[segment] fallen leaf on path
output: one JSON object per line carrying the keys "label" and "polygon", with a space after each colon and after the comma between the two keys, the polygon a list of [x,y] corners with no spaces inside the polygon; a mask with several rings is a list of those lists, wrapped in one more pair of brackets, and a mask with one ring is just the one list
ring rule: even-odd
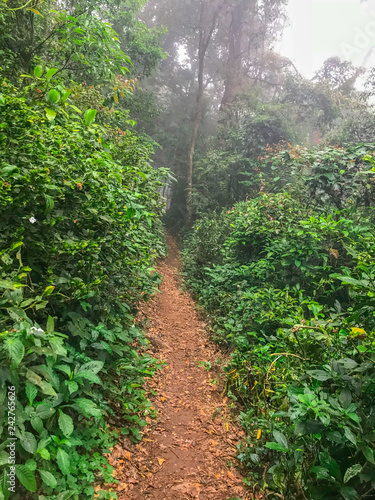
{"label": "fallen leaf on path", "polygon": [[165,462],[165,459],[161,458],[159,458],[157,459],[160,466]]}
{"label": "fallen leaf on path", "polygon": [[227,473],[228,477],[233,480],[235,480],[235,477],[232,471],[228,470]]}

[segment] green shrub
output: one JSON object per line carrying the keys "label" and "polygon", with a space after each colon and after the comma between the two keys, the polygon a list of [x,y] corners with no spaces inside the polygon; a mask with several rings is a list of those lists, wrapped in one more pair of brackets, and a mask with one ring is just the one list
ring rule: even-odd
{"label": "green shrub", "polygon": [[[248,483],[267,491],[269,498],[328,500],[339,498],[346,500],[367,498],[373,494],[375,482],[374,385],[375,338],[374,329],[373,279],[375,267],[373,242],[375,233],[370,214],[350,209],[323,214],[308,207],[287,194],[266,195],[235,205],[231,211],[222,215],[220,221],[205,219],[198,222],[185,243],[184,270],[186,281],[209,316],[216,340],[231,348],[231,358],[226,368],[226,392],[241,408],[241,421],[248,434],[240,447],[240,458],[249,470]],[[211,242],[204,237],[209,227],[222,248],[210,253]]]}
{"label": "green shrub", "polygon": [[[134,319],[139,301],[148,298],[161,280],[154,268],[154,259],[165,251],[159,218],[163,205],[157,189],[165,172],[153,169],[148,160],[152,147],[129,130],[123,131],[105,125],[107,115],[113,113],[97,102],[102,125],[96,123],[97,109],[79,109],[61,82],[37,77],[31,80],[31,84],[19,90],[5,80],[0,80],[0,260],[0,330],[1,436],[0,463],[1,467],[0,498],[9,499],[7,478],[10,438],[16,437],[16,475],[22,486],[17,485],[18,497],[56,500],[93,498],[95,483],[110,483],[112,469],[103,455],[117,435],[109,431],[106,421],[110,417],[127,423],[123,430],[137,440],[141,437],[139,429],[146,424],[142,416],[151,411],[143,387],[144,378],[154,374],[157,362],[138,350],[146,342]],[[8,423],[8,406],[17,418],[14,426]]]}

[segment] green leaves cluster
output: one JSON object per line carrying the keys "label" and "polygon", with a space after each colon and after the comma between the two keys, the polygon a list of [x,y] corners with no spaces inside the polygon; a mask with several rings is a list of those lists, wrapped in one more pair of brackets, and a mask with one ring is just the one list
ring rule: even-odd
{"label": "green leaves cluster", "polygon": [[267,491],[269,498],[328,500],[339,498],[346,500],[365,498],[373,494],[375,482],[374,385],[375,348],[374,293],[375,259],[374,247],[375,229],[371,212],[361,207],[325,212],[286,193],[262,196],[236,205],[220,215],[206,216],[198,221],[185,241],[184,264],[185,280],[210,318],[215,340],[232,351],[230,362],[225,366],[227,395],[241,407],[241,421],[248,434],[240,446],[240,458],[249,471],[248,484],[258,484]]}
{"label": "green leaves cluster", "polygon": [[52,500],[93,498],[94,482],[113,483],[112,470],[103,454],[117,436],[108,431],[106,420],[110,414],[129,424],[122,429],[136,440],[141,438],[139,427],[145,424],[144,414],[151,411],[143,389],[144,378],[153,375],[156,362],[140,350],[146,341],[135,323],[138,302],[149,297],[161,281],[153,266],[155,258],[163,253],[164,245],[159,218],[163,210],[163,203],[157,190],[165,173],[152,168],[148,160],[153,148],[127,129],[121,133],[106,123],[106,116],[115,114],[100,101],[85,110],[62,83],[53,79],[56,70],[43,71],[41,66],[36,68],[31,83],[20,91],[3,78],[0,82],[0,165],[0,203],[2,215],[0,223],[0,353],[1,447],[0,497],[8,500],[9,492],[6,484],[8,431],[7,425],[7,386],[16,386],[17,477],[22,498],[48,498]]}

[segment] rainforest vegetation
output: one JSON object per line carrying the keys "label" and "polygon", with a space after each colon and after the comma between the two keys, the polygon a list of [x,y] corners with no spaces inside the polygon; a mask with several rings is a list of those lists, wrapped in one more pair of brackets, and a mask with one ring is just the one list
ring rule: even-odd
{"label": "rainforest vegetation", "polygon": [[[351,500],[375,498],[375,69],[358,67],[333,54],[311,80],[300,74],[294,63],[274,50],[287,22],[286,0],[44,0],[3,0],[0,5],[0,481],[0,499],[52,500],[117,498],[115,493],[95,486],[114,482],[107,454],[121,433],[137,443],[155,410],[146,393],[145,383],[162,365],[149,354],[138,310],[158,289],[162,278],[156,269],[157,260],[166,255],[165,230],[177,235],[182,252],[184,285],[209,323],[209,333],[228,358],[223,373],[226,393],[245,433],[237,450],[249,494],[264,494],[269,500]],[[15,442],[17,492],[8,490],[13,444]]]}

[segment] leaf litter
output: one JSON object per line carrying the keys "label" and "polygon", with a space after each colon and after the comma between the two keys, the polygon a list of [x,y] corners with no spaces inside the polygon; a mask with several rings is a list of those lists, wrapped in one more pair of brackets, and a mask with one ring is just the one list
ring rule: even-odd
{"label": "leaf litter", "polygon": [[204,322],[198,318],[192,298],[180,289],[178,277],[180,262],[177,246],[173,238],[169,237],[168,242],[170,250],[168,258],[159,265],[159,271],[164,277],[160,292],[145,305],[140,313],[149,319],[147,335],[150,341],[150,348],[159,359],[165,361],[165,365],[155,378],[148,382],[150,392],[155,390],[156,396],[150,396],[158,413],[156,420],[147,419],[149,424],[145,429],[142,442],[134,446],[126,436],[113,448],[108,460],[114,468],[113,477],[120,482],[116,485],[111,485],[113,491],[117,492],[119,500],[172,500],[176,499],[225,500],[236,496],[244,500],[256,499],[244,487],[236,456],[236,446],[244,433],[235,423],[218,383],[210,384],[210,375],[205,367],[208,361],[213,366],[219,355],[217,348],[209,340]]}

